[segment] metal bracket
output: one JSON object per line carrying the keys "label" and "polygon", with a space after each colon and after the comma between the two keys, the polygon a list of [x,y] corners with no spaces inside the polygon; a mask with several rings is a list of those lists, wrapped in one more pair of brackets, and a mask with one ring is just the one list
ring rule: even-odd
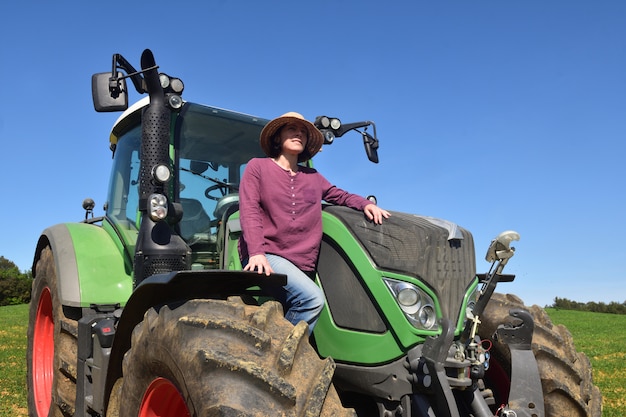
{"label": "metal bracket", "polygon": [[448,381],[444,367],[448,352],[454,337],[454,328],[450,319],[442,319],[440,323],[442,328],[442,333],[437,337],[430,337],[424,342],[422,353],[429,374],[432,379],[431,387],[435,395],[439,415],[443,417],[458,417],[459,415],[455,399]]}
{"label": "metal bracket", "polygon": [[508,345],[511,355],[511,381],[508,407],[501,411],[512,413],[518,417],[545,417],[543,391],[537,362],[531,347],[532,337],[534,330],[533,316],[525,309],[510,309],[509,315],[522,321],[517,325],[499,325],[495,335],[497,339]]}

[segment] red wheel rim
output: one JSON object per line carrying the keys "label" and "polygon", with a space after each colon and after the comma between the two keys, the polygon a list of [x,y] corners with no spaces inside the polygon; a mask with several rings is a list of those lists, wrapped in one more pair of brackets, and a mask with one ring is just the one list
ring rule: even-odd
{"label": "red wheel rim", "polygon": [[164,378],[155,378],[151,383],[145,392],[139,412],[138,417],[167,417],[189,416],[190,414],[185,402],[177,388],[168,380]]}
{"label": "red wheel rim", "polygon": [[508,403],[508,397],[510,389],[510,377],[500,363],[492,357],[489,363],[489,368],[487,371],[486,376],[489,382],[488,384],[494,393],[496,400],[503,404]]}
{"label": "red wheel rim", "polygon": [[52,388],[54,356],[54,325],[52,307],[52,301],[50,289],[47,287],[43,289],[39,298],[35,320],[32,347],[32,374],[33,396],[35,403],[38,416],[47,416],[52,402]]}

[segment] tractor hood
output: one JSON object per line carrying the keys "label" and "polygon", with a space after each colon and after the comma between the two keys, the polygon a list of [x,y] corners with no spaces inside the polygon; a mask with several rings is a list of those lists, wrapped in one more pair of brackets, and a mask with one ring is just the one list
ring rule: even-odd
{"label": "tractor hood", "polygon": [[473,238],[470,232],[453,223],[439,219],[397,212],[392,212],[392,216],[384,221],[382,225],[376,225],[365,220],[361,212],[336,206],[328,206],[325,211],[332,214],[342,221],[354,237],[358,240],[378,269],[414,277],[429,286],[436,295],[440,303],[443,315],[456,321],[466,292],[476,275],[476,265]]}

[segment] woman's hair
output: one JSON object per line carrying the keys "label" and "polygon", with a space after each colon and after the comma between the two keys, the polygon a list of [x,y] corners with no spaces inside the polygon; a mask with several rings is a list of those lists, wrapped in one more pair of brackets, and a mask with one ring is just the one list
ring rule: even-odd
{"label": "woman's hair", "polygon": [[281,151],[281,147],[280,132],[283,129],[280,129],[271,137],[270,142],[270,152],[269,156],[273,158],[275,158],[279,156]]}

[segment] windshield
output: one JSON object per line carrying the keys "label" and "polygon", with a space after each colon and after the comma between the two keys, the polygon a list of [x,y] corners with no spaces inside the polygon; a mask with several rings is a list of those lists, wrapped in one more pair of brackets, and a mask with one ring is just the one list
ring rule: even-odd
{"label": "windshield", "polygon": [[183,219],[179,225],[181,236],[191,245],[205,243],[214,239],[217,232],[217,226],[228,209],[236,209],[238,202],[238,187],[245,166],[251,158],[264,156],[259,144],[260,132],[268,120],[216,108],[187,103],[178,119],[175,132],[178,174],[179,200],[183,207]]}
{"label": "windshield", "polygon": [[[194,263],[209,268],[216,268],[219,260],[217,248],[217,229],[225,214],[238,208],[238,191],[240,179],[246,164],[251,158],[264,156],[259,144],[260,132],[268,120],[216,108],[187,103],[176,117],[173,132],[171,157],[175,162],[177,180],[170,189],[170,197],[180,202],[183,208],[183,218],[177,226],[179,233],[192,249]],[[140,221],[138,205],[141,129],[139,112],[125,118],[121,123],[127,123],[121,131],[115,148],[113,169],[111,174],[107,204],[107,215],[126,244],[132,255]]]}

